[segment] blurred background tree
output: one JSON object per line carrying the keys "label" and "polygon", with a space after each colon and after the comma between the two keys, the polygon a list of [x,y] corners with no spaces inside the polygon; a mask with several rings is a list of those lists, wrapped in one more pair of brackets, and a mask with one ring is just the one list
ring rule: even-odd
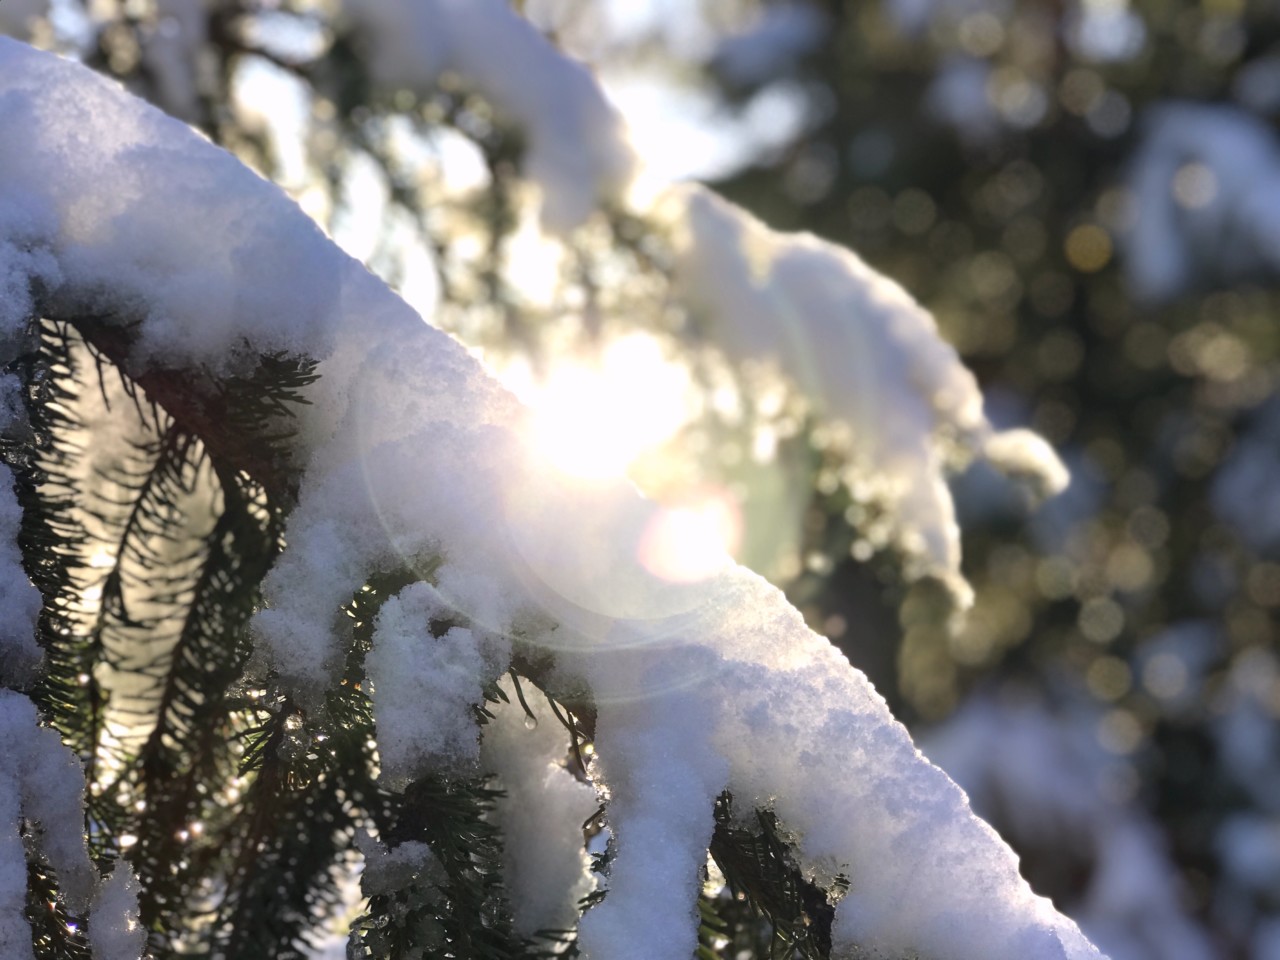
{"label": "blurred background tree", "polygon": [[812,16],[817,26],[801,54],[752,72],[741,58],[747,37],[723,45],[707,63],[729,100],[749,106],[772,89],[798,90],[803,117],[797,135],[717,182],[716,188],[779,227],[806,229],[849,245],[921,298],[982,381],[993,418],[1027,419],[1069,459],[1074,485],[1029,522],[978,467],[958,482],[967,575],[978,598],[965,626],[950,632],[926,615],[927,589],[907,589],[897,623],[871,633],[853,617],[872,595],[838,496],[816,498],[807,528],[822,562],[791,587],[873,678],[900,714],[925,729],[935,757],[971,791],[975,805],[1023,854],[1026,874],[1117,957],[1280,956],[1275,720],[1280,704],[1274,628],[1277,591],[1276,355],[1275,122],[1280,96],[1276,9],[1264,4],[941,2],[771,7],[760,28]]}
{"label": "blurred background tree", "polygon": [[855,250],[922,300],[982,383],[993,421],[1030,424],[1066,456],[1073,486],[1034,514],[1016,490],[979,463],[954,481],[975,605],[961,623],[935,582],[900,580],[876,509],[847,477],[824,429],[799,398],[754,389],[751,370],[731,369],[715,351],[686,349],[698,327],[649,296],[668,256],[617,217],[563,244],[539,226],[535,204],[513,174],[521,140],[447,71],[429,97],[400,86],[385,60],[371,59],[372,2],[160,0],[4,0],[0,27],[78,56],[200,128],[289,190],[343,244],[478,351],[536,408],[583,407],[582,394],[561,392],[565,356],[610,380],[609,351],[639,329],[661,346],[640,375],[680,399],[644,449],[618,454],[648,493],[677,500],[709,485],[728,491],[742,522],[740,557],[785,586],[813,623],[845,649],[1023,857],[1027,876],[1117,959],[1280,958],[1280,679],[1274,624],[1280,601],[1280,414],[1275,280],[1280,273],[1280,13],[1271,3],[1222,0],[884,0],[863,3],[526,0],[522,12],[599,73],[656,176],[698,176],[775,228],[809,230]]}

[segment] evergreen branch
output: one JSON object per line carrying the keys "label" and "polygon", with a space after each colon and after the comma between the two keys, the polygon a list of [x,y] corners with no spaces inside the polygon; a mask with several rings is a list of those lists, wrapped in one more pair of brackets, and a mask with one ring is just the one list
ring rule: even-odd
{"label": "evergreen branch", "polygon": [[[216,460],[254,478],[267,491],[270,501],[285,508],[296,502],[298,471],[291,463],[287,440],[293,433],[288,427],[269,432],[263,430],[266,423],[291,416],[291,406],[307,402],[300,391],[316,379],[313,362],[279,353],[258,356],[256,368],[245,376],[215,377],[197,368],[170,369],[154,365],[133,373],[130,358],[135,339],[134,324],[99,316],[71,320],[87,343],[120,370],[131,370],[131,379],[186,432],[199,438]],[[269,385],[265,393],[244,388]]]}
{"label": "evergreen branch", "polygon": [[[34,692],[45,716],[52,718],[91,768],[87,815],[91,847],[101,859],[131,833],[142,889],[141,907],[157,956],[194,944],[191,917],[196,898],[220,868],[223,851],[211,838],[198,844],[185,826],[207,821],[219,830],[219,787],[236,775],[229,749],[245,707],[230,695],[249,653],[244,630],[260,581],[278,548],[283,507],[290,501],[291,487],[277,503],[251,477],[261,464],[287,463],[291,413],[313,375],[309,365],[283,357],[264,357],[252,374],[216,383],[192,395],[189,373],[126,375],[123,354],[115,351],[131,333],[91,319],[66,323],[43,321],[40,353],[19,358],[28,400],[38,450],[19,436],[0,450],[16,468],[24,511],[24,558],[46,601],[40,632],[51,667]],[[110,707],[118,719],[146,733],[139,749],[113,747],[113,763],[125,772],[108,786],[94,767],[105,748],[102,735],[107,705],[96,667],[102,663],[133,677],[130,697]],[[108,411],[119,456],[115,461],[90,467],[89,455],[101,456],[83,415],[94,407]],[[119,409],[107,387],[113,374],[112,389],[132,404]],[[96,607],[84,598],[91,588],[100,592]],[[212,446],[200,435],[216,423]],[[109,557],[108,570],[88,560]]]}
{"label": "evergreen branch", "polygon": [[581,750],[581,743],[586,741],[573,713],[566,707],[563,712],[554,698],[546,693],[546,698],[555,717],[566,729],[570,735],[571,748],[579,770],[585,774],[586,766]]}
{"label": "evergreen branch", "polygon": [[[174,826],[215,818],[208,791],[230,777],[229,732],[247,725],[245,706],[232,696],[249,652],[242,630],[280,534],[276,521],[292,499],[293,483],[272,471],[287,460],[288,431],[279,427],[311,371],[296,362],[269,358],[248,390],[244,383],[206,389],[175,412],[162,399],[144,420],[153,387],[177,389],[162,377],[126,379],[140,421],[158,431],[106,477],[118,493],[101,490],[90,505],[98,525],[119,535],[91,636],[96,656],[126,667],[112,652],[128,639],[168,651],[135,671],[155,682],[154,721],[136,756],[130,782],[147,801],[147,816],[133,819],[141,841],[134,855],[144,879],[143,916],[160,955],[193,946],[192,936],[170,936],[195,909],[201,881],[222,876],[226,891],[212,921],[210,950],[228,960],[301,958],[317,915],[331,907],[337,896],[334,875],[357,827],[371,818],[388,844],[424,840],[443,866],[445,879],[426,888],[376,894],[352,939],[367,956],[403,956],[438,937],[455,956],[491,960],[576,951],[572,931],[545,931],[531,942],[514,935],[503,887],[501,835],[488,816],[499,793],[484,779],[423,778],[396,797],[377,788],[367,747],[374,729],[367,697],[358,689],[376,607],[410,576],[390,577],[356,597],[349,612],[353,623],[347,679],[316,716],[306,716],[285,700],[248,735],[241,773],[250,783],[240,803],[217,823],[217,843],[173,831]],[[829,955],[832,910],[825,893],[802,879],[771,814],[759,813],[751,829],[733,820],[727,795],[718,804],[712,853],[739,899],[710,905],[700,947],[704,955],[723,939],[759,938],[761,918],[768,924],[771,955],[817,958]],[[198,535],[182,504],[200,501],[199,484],[222,491],[212,528]],[[276,453],[227,457],[226,423],[234,423],[239,446],[255,436]],[[553,713],[569,732],[579,765],[585,732],[577,716],[549,697]],[[97,385],[116,365],[109,341],[94,340]],[[244,486],[255,469],[266,469],[284,497]],[[221,448],[205,444],[202,433],[216,407],[223,419]],[[58,455],[68,460],[79,452],[70,421],[59,440]],[[64,573],[65,593],[73,597],[84,589],[83,579]],[[65,569],[78,552],[64,548],[48,565]],[[288,389],[267,389],[272,363]],[[84,529],[72,512],[60,526],[73,534]],[[77,393],[67,392],[66,409],[74,412]],[[480,722],[488,718],[484,703],[476,705]],[[528,710],[522,686],[516,696]],[[71,491],[74,477],[60,480]]]}
{"label": "evergreen branch", "polygon": [[444,882],[416,879],[399,891],[370,897],[368,911],[353,927],[353,942],[361,950],[355,956],[391,960],[413,957],[419,948],[450,952],[435,954],[466,960],[514,960],[531,956],[537,949],[514,934],[502,882],[502,850],[500,833],[489,817],[501,792],[492,788],[487,777],[449,779],[431,775],[411,784],[402,796],[395,797],[378,824],[383,839],[392,847],[410,841],[426,842],[443,868]]}
{"label": "evergreen branch", "polygon": [[348,717],[349,724],[334,724],[332,737],[312,734],[304,725],[301,713],[286,700],[275,713],[268,716],[255,735],[259,742],[247,757],[254,757],[253,779],[245,800],[247,815],[236,842],[238,856],[227,878],[227,893],[219,909],[216,930],[217,955],[228,960],[302,960],[306,955],[306,939],[319,916],[328,915],[337,899],[334,869],[352,840],[359,810],[369,803],[372,788],[366,745],[372,718]]}
{"label": "evergreen branch", "polygon": [[38,343],[34,352],[20,356],[15,362],[24,383],[30,385],[24,397],[31,434],[29,440],[5,445],[3,454],[15,477],[15,487],[23,512],[19,543],[27,573],[45,600],[37,626],[37,640],[45,652],[45,672],[30,693],[43,715],[55,723],[66,741],[84,758],[92,752],[102,708],[102,695],[92,671],[100,653],[94,638],[83,636],[73,611],[87,584],[74,572],[72,560],[80,555],[89,538],[78,509],[77,483],[65,473],[68,464],[84,451],[74,437],[83,434],[83,426],[73,412],[82,386],[65,325],[33,320]]}
{"label": "evergreen branch", "polygon": [[[508,960],[556,955],[564,939],[552,933],[526,941],[514,932],[504,886],[501,832],[492,821],[493,806],[502,793],[492,787],[490,777],[450,777],[431,775],[413,782],[399,795],[382,791],[367,808],[382,841],[392,847],[411,841],[427,843],[442,869],[443,876],[417,876],[397,890],[370,895],[365,913],[352,924],[350,955],[379,960],[403,960],[424,955],[470,960]],[[363,657],[371,642],[374,618],[384,600],[421,575],[406,569],[384,576],[358,593],[347,610],[353,630],[346,689],[354,685],[353,678],[361,676]],[[428,625],[432,635],[443,635],[455,623],[444,617]],[[507,699],[495,683],[485,690],[486,703]],[[475,706],[478,723],[491,718],[483,703]]]}
{"label": "evergreen branch", "polygon": [[[146,802],[146,816],[139,818],[137,865],[150,880],[141,903],[143,921],[163,939],[166,931],[180,928],[183,909],[194,888],[218,869],[222,855],[215,839],[237,808],[220,796],[236,774],[231,745],[243,711],[230,692],[241,677],[251,649],[245,630],[259,583],[274,555],[278,536],[273,523],[264,524],[257,493],[242,476],[219,473],[222,509],[208,538],[205,556],[173,648],[155,711],[155,723],[132,765],[136,789]],[[175,836],[174,825],[185,825]]]}
{"label": "evergreen branch", "polygon": [[765,918],[772,930],[767,949],[769,957],[827,960],[831,949],[831,925],[834,919],[834,902],[847,890],[847,880],[839,877],[831,891],[824,891],[803,876],[795,862],[776,816],[771,811],[755,810],[753,826],[738,820],[733,809],[733,798],[727,791],[716,800],[715,811],[716,824],[709,853],[726,878],[730,899],[713,903],[714,912],[723,922],[727,940],[759,944],[758,918]]}
{"label": "evergreen branch", "polygon": [[350,645],[344,680],[328,695],[324,709],[309,717],[287,697],[275,697],[270,706],[257,708],[257,723],[243,735],[244,750],[239,773],[250,781],[244,800],[245,815],[230,839],[233,854],[226,873],[226,893],[218,909],[215,938],[221,960],[301,960],[317,916],[328,914],[338,897],[335,873],[359,826],[388,802],[385,794],[376,786],[371,752],[374,730],[371,704],[359,685],[373,616],[380,602],[370,587],[358,593],[347,611],[356,638]]}
{"label": "evergreen branch", "polygon": [[90,952],[81,921],[67,913],[59,896],[55,879],[48,870],[38,863],[28,859],[27,880],[26,918],[31,927],[33,948],[38,960],[90,960]]}

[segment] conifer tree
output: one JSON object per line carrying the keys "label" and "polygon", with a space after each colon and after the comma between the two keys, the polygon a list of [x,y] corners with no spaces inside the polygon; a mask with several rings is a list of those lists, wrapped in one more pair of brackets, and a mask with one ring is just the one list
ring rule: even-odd
{"label": "conifer tree", "polygon": [[[931,755],[963,783],[978,809],[1019,851],[1027,876],[1118,958],[1266,957],[1272,949],[1277,886],[1246,865],[1257,846],[1250,826],[1270,821],[1273,759],[1243,759],[1245,741],[1276,743],[1275,714],[1258,707],[1248,677],[1273,674],[1275,595],[1258,587],[1278,559],[1269,490],[1274,490],[1276,261],[1265,233],[1280,155],[1275,133],[1277,12],[1252,5],[1214,12],[1195,3],[1127,4],[1105,11],[1090,4],[822,4],[821,26],[800,49],[749,74],[726,55],[712,63],[728,97],[743,104],[771,89],[798,85],[827,107],[786,146],[715,185],[775,224],[807,229],[856,249],[936,311],[941,327],[992,393],[1011,397],[1072,465],[1076,486],[1050,518],[1014,530],[1014,512],[979,495],[965,538],[967,567],[977,598],[970,626],[960,637],[909,616],[912,597],[869,652],[865,633],[851,633],[850,652],[910,725],[942,724]],[[818,537],[837,562],[801,588],[816,621],[842,613],[867,570],[842,548],[851,533],[829,508]],[[1018,746],[1033,744],[1061,782],[1050,798]],[[1143,894],[1117,901],[1109,895],[1120,875]],[[1107,736],[1116,722],[1133,725],[1122,743]],[[1179,679],[1162,686],[1158,673],[1167,665]],[[1227,348],[1229,365],[1210,358]]]}
{"label": "conifer tree", "polygon": [[[936,956],[1097,957],[1075,926],[1030,895],[1011,858],[941,773],[921,760],[875,694],[773,591],[719,556],[690,572],[646,560],[669,515],[617,482],[575,481],[535,447],[536,424],[461,351],[333,247],[282,196],[187,131],[74,67],[6,41],[0,56],[0,266],[8,403],[3,452],[17,500],[6,507],[17,548],[4,556],[0,782],[0,946],[18,958],[304,958],[360,866],[360,914],[350,921],[349,957],[729,957]],[[695,187],[639,191],[619,123],[588,76],[497,2],[352,3],[317,55],[298,57],[255,34],[254,11],[217,4],[203,28],[223,57],[216,71],[194,70],[185,100],[169,71],[187,66],[162,17],[100,34],[101,62],[221,140],[269,166],[288,145],[230,122],[218,104],[242,57],[272,62],[307,86],[332,148],[320,162],[334,203],[360,156],[377,158],[389,207],[419,244],[436,245],[441,322],[495,350],[571,313],[565,337],[595,347],[630,324],[706,352],[694,372],[710,379],[735,364],[746,419],[799,415],[835,427],[830,452],[862,487],[881,547],[963,604],[957,536],[943,470],[975,456],[1060,487],[1062,467],[1034,436],[989,425],[975,383],[911,297],[847,252],[808,237],[784,237]],[[449,174],[410,169],[412,150],[465,134],[482,186],[445,193]],[[518,231],[535,230],[557,252],[555,297],[539,304],[509,260]],[[864,352],[856,381],[788,351],[789,331]],[[787,411],[752,406],[752,384],[803,386]],[[359,45],[374,45],[381,57],[360,68]],[[731,416],[710,429],[744,432]]]}

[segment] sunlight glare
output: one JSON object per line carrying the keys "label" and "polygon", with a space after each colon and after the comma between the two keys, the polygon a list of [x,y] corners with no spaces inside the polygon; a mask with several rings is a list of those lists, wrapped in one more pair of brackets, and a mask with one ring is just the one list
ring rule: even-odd
{"label": "sunlight glare", "polygon": [[672,437],[688,418],[687,397],[689,386],[687,371],[664,358],[657,342],[645,335],[633,335],[614,341],[604,349],[597,363],[570,363],[558,369],[525,398],[533,409],[536,442],[561,470],[584,479],[620,478],[637,458]]}
{"label": "sunlight glare", "polygon": [[111,567],[116,563],[116,558],[115,554],[104,548],[99,547],[88,559],[88,566],[94,569],[102,569]]}
{"label": "sunlight glare", "polygon": [[690,583],[708,579],[730,563],[740,543],[742,534],[742,515],[737,502],[728,492],[715,489],[704,489],[686,497],[677,503],[659,508],[654,514],[640,541],[639,560],[649,572],[669,582]]}

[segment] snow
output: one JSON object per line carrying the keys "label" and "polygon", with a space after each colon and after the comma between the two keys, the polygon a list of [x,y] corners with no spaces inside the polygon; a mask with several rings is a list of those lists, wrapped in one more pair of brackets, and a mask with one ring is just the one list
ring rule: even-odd
{"label": "snow", "polygon": [[484,727],[480,767],[496,776],[506,795],[498,800],[495,821],[502,830],[506,888],[511,893],[515,930],[526,936],[545,929],[571,929],[577,921],[579,900],[595,888],[582,827],[595,812],[599,804],[594,788],[579,781],[565,765],[569,750],[568,733],[540,698],[532,698],[533,720],[527,716],[509,679],[501,683],[509,702],[494,707],[495,718]]}
{"label": "snow", "polygon": [[[1028,691],[1005,691],[999,696],[979,693],[943,725],[925,738],[924,749],[964,787],[976,808],[997,813],[1001,830],[1032,860],[1050,858],[1059,864],[1058,877],[1075,871],[1088,878],[1072,911],[1087,934],[1115,960],[1209,960],[1215,953],[1202,928],[1183,910],[1177,876],[1158,830],[1138,804],[1117,798],[1109,787],[1124,776],[1123,764],[1100,747],[1095,732],[1099,718],[1096,710],[1077,702],[1053,711]],[[1080,866],[1062,860],[1073,856]]]}
{"label": "snow", "polygon": [[[35,639],[35,626],[42,604],[40,594],[26,576],[17,542],[21,521],[21,510],[13,485],[15,479],[7,466],[0,466],[0,682],[20,687],[35,675],[43,655]],[[56,265],[42,251],[23,249],[19,213],[19,228],[12,240],[0,240],[0,330],[16,340],[26,319],[29,306],[28,285],[30,276],[56,275]],[[14,374],[0,373],[0,432],[16,437],[29,432],[21,396],[23,386]],[[6,361],[18,352],[9,346],[0,351]]]}
{"label": "snow", "polygon": [[938,577],[963,599],[968,589],[960,573],[960,546],[953,501],[942,476],[947,457],[943,442],[957,443],[972,455],[987,456],[997,467],[1031,477],[1044,494],[1060,493],[1068,479],[1065,469],[1043,441],[1023,429],[996,434],[985,416],[977,383],[952,348],[938,334],[933,318],[894,282],[872,270],[852,252],[809,235],[776,234],[740,210],[697,187],[673,190],[678,230],[685,232],[678,269],[687,300],[710,317],[715,341],[735,362],[770,362],[813,404],[818,414],[844,427],[850,463],[849,488],[888,509],[895,546],[907,556],[911,573]]}
{"label": "snow", "polygon": [[350,21],[366,33],[377,55],[371,59],[375,81],[388,90],[406,89],[425,94],[433,90],[442,72],[453,71],[503,115],[515,120],[528,138],[523,171],[543,192],[542,222],[553,231],[566,231],[581,224],[602,200],[616,196],[628,185],[636,160],[625,138],[622,123],[584,67],[560,55],[530,23],[512,11],[504,0],[344,0],[343,9]]}
{"label": "snow", "polygon": [[118,861],[110,876],[102,885],[95,900],[93,911],[88,924],[88,934],[93,960],[139,960],[146,946],[147,933],[139,918],[138,898],[139,884],[128,861]]}
{"label": "snow", "polygon": [[89,859],[83,831],[84,813],[83,802],[84,778],[77,759],[61,743],[56,731],[38,726],[35,707],[25,696],[0,688],[0,955],[13,960],[33,960],[30,932],[25,923],[26,859],[21,831],[23,821],[34,822],[38,852],[57,875],[61,891],[72,909],[78,912],[88,907],[96,876]]}
{"label": "snow", "polygon": [[419,841],[407,841],[389,849],[364,831],[359,831],[356,838],[357,847],[364,858],[364,865],[360,877],[361,890],[366,897],[392,893],[403,889],[416,880],[443,886],[447,881],[447,874],[427,844]]}
{"label": "snow", "polygon": [[[256,178],[243,180],[243,167],[227,153],[206,150],[186,126],[155,111],[142,111],[108,82],[78,84],[73,95],[56,86],[41,96],[38,88],[63,70],[57,60],[37,58],[10,40],[5,47],[8,68],[0,108],[6,125],[41,131],[24,142],[7,136],[0,144],[0,168],[13,183],[43,181],[39,194],[7,189],[0,205],[0,231],[7,239],[1,276],[22,275],[52,292],[63,288],[64,276],[73,276],[82,306],[138,314],[143,353],[158,358],[181,356],[227,369],[251,329],[255,346],[309,354],[323,348],[324,331],[336,318],[337,273],[352,271],[300,210],[268,212],[280,195],[276,187]],[[0,318],[5,335],[12,336],[29,311],[30,298],[22,291]],[[199,212],[202,230],[173,215],[174,211]],[[272,279],[289,273],[299,278],[296,284],[282,285]],[[314,318],[304,329],[294,317]],[[152,176],[158,168],[168,171],[164,179]]]}
{"label": "snow", "polygon": [[[385,602],[376,617],[371,651],[366,658],[366,667],[373,691],[378,746],[385,783],[403,786],[427,771],[463,767],[479,758],[479,739],[471,706],[482,701],[485,682],[493,682],[507,667],[506,650],[493,651],[487,658],[475,631],[465,626],[452,626],[442,636],[432,636],[431,622],[449,619],[454,613],[434,585],[419,581]],[[489,646],[507,646],[495,637]]]}
{"label": "snow", "polygon": [[982,447],[982,456],[1005,475],[1020,479],[1032,486],[1040,498],[1055,496],[1067,488],[1071,475],[1057,454],[1043,438],[1029,430],[1014,428],[989,435]]}
{"label": "snow", "polygon": [[[66,317],[141,318],[131,363],[242,369],[258,352],[283,350],[316,358],[320,375],[299,412],[299,501],[285,532],[286,549],[263,587],[267,607],[252,622],[259,649],[304,704],[321,696],[346,656],[341,609],[376,574],[409,568],[418,578],[383,609],[367,666],[389,779],[475,762],[468,714],[480,680],[502,672],[507,641],[524,662],[542,663],[549,685],[587,698],[597,710],[592,781],[605,798],[616,852],[607,899],[582,921],[581,945],[588,960],[684,960],[696,944],[696,903],[717,794],[730,788],[744,807],[771,807],[794,836],[803,870],[818,880],[848,873],[852,886],[835,911],[836,952],[991,960],[1090,959],[1101,955],[1019,877],[1015,857],[969,809],[962,791],[920,755],[870,684],[763,579],[725,563],[693,582],[669,583],[645,566],[639,548],[659,509],[620,480],[571,478],[532,443],[531,418],[458,344],[426,324],[389,290],[331,244],[285,196],[198,136],[83,68],[5,40],[0,45],[0,270],[20,296],[3,332],[12,337],[38,291],[41,309]],[[807,237],[779,237],[706,194],[689,190],[681,217],[691,239],[681,263],[689,293],[717,314],[730,355],[773,358],[855,432],[866,483],[896,508],[900,541],[940,576],[958,577],[956,532],[936,434],[947,431],[977,455],[992,438],[974,381],[911,298],[852,256]],[[599,198],[599,153],[565,161],[560,122],[600,124],[608,146],[617,120],[596,112],[581,68],[546,67],[549,46],[495,2],[426,4],[449,15],[449,64],[528,126],[533,151],[527,173],[545,189],[550,221],[573,223]],[[33,817],[57,826],[44,852],[71,877],[83,868],[79,771],[21,697],[1,694],[0,716],[38,744],[38,790],[22,793]],[[543,808],[548,827],[520,825],[506,809],[520,924],[569,915],[562,891],[550,898],[527,871],[533,857],[582,890],[581,832],[570,829],[568,812]],[[561,792],[577,818],[588,798],[557,769],[550,740],[515,758],[503,717],[480,752],[516,790]],[[109,885],[107,920],[127,949],[127,877]],[[15,823],[12,763],[0,764],[0,812]],[[439,639],[429,628],[445,608],[451,625]],[[1003,460],[1034,464],[1045,459],[1041,449]]]}
{"label": "snow", "polygon": [[1261,271],[1273,275],[1280,267],[1280,148],[1272,129],[1262,120],[1236,107],[1172,102],[1149,108],[1143,119],[1144,138],[1132,161],[1130,189],[1135,207],[1133,225],[1123,236],[1126,272],[1133,295],[1153,301],[1166,300],[1199,283],[1238,279]]}
{"label": "snow", "polygon": [[757,91],[737,110],[727,109],[716,89],[677,82],[655,70],[633,67],[611,71],[606,80],[610,97],[627,118],[631,142],[644,159],[643,174],[662,183],[687,180],[723,180],[744,169],[757,158],[772,155],[800,136],[812,122],[810,98],[801,84],[791,79],[776,80]]}
{"label": "snow", "polygon": [[597,706],[596,749],[599,759],[592,773],[609,794],[608,821],[613,834],[614,853],[608,881],[609,896],[581,920],[579,942],[585,956],[597,960],[645,960],[652,957],[688,958],[697,948],[697,902],[706,855],[714,827],[713,804],[729,780],[728,758],[716,751],[711,740],[720,704],[696,680],[709,678],[718,666],[711,651],[662,636],[662,632],[618,623],[604,640],[617,646],[615,655],[595,660],[588,669]]}
{"label": "snow", "polygon": [[0,468],[0,682],[20,687],[35,675],[43,655],[35,639],[35,626],[42,604],[40,594],[26,576],[17,542],[21,521],[21,509],[12,486],[13,479],[8,467]]}
{"label": "snow", "polygon": [[25,853],[19,829],[21,814],[14,769],[0,770],[0,951],[16,960],[33,960],[30,931],[25,919],[27,875]]}

